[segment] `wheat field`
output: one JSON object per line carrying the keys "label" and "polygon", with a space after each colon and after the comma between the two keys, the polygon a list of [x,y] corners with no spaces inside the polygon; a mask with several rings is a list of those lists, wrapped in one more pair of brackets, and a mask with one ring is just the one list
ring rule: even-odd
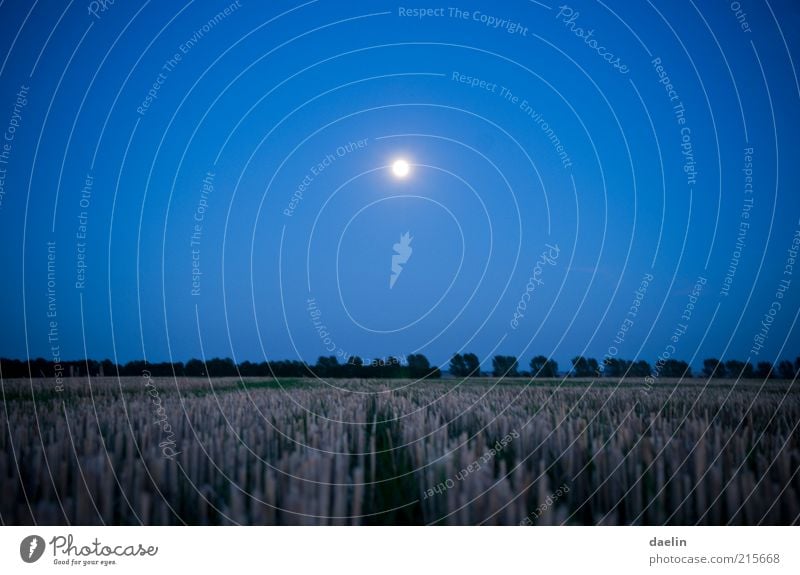
{"label": "wheat field", "polygon": [[650,388],[640,380],[552,381],[503,380],[429,381],[204,379],[132,378],[67,379],[62,392],[49,380],[3,380],[0,419],[0,520],[5,524],[285,525],[406,524],[502,525],[607,524],[797,524],[800,511],[800,401],[794,386],[787,381],[665,380]]}

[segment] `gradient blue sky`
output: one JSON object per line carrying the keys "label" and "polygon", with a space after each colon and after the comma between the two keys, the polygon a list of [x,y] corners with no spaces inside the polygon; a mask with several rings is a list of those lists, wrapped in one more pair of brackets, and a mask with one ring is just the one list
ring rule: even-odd
{"label": "gradient blue sky", "polygon": [[[551,355],[563,365],[576,353],[601,358],[613,344],[622,358],[656,360],[680,322],[689,327],[675,344],[675,356],[698,365],[705,356],[771,361],[800,353],[797,320],[800,280],[783,274],[800,215],[797,160],[800,92],[792,59],[797,60],[800,9],[795,1],[742,1],[746,32],[727,2],[571,2],[572,25],[556,2],[454,2],[470,16],[451,18],[447,4],[400,4],[389,2],[242,2],[227,16],[196,35],[228,2],[117,2],[93,17],[84,4],[5,2],[0,7],[1,68],[0,131],[9,127],[21,85],[30,87],[9,152],[0,211],[3,264],[0,357],[50,356],[46,242],[56,242],[56,310],[61,357],[164,360],[216,355],[254,361],[354,353],[371,358],[421,352],[441,366],[455,350],[518,355],[525,366],[533,354]],[[679,125],[652,61],[659,57],[684,108],[698,176],[688,183]],[[515,330],[510,322],[545,244],[559,245],[559,258],[541,269],[540,280]],[[782,278],[793,279],[758,356],[750,350]],[[743,247],[728,296],[720,293],[736,245],[746,196],[753,198]],[[414,251],[390,290],[392,246],[408,230]],[[654,276],[621,344],[613,341],[645,273]],[[86,286],[76,289],[79,215],[87,212]],[[199,202],[208,200],[194,257],[200,268],[199,295],[192,295],[192,233]],[[623,75],[574,33],[579,25],[629,68]],[[523,100],[548,123],[571,160],[566,168],[544,130],[526,111]],[[700,275],[708,280],[689,322],[680,320],[693,286]],[[753,194],[744,194],[744,149],[753,147]],[[397,179],[386,166],[400,156],[413,164],[409,178]],[[475,12],[523,26],[516,34],[486,25]],[[444,8],[443,15],[420,18],[399,16],[400,8]],[[455,73],[484,80],[490,90],[453,80]],[[87,173],[94,179],[88,206],[79,204]],[[285,212],[304,178],[308,185],[289,216]],[[137,111],[155,82],[157,96],[143,114]],[[203,178],[213,172],[213,191],[203,196]],[[336,158],[315,175],[311,169],[330,155]],[[169,71],[164,66],[178,52],[182,58]],[[502,86],[519,100],[503,97]],[[320,337],[314,317],[328,335]]]}

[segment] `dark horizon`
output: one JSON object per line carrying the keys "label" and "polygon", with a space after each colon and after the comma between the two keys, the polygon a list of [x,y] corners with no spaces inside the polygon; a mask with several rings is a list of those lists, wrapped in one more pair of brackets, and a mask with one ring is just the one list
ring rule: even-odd
{"label": "dark horizon", "polygon": [[[468,352],[464,354],[454,354],[450,363],[440,366],[430,364],[424,354],[415,354],[369,358],[356,355],[341,363],[335,356],[318,356],[316,363],[287,358],[258,362],[244,360],[238,363],[228,357],[215,357],[204,360],[196,358],[173,362],[150,362],[140,359],[117,364],[108,358],[100,360],[91,359],[61,360],[58,364],[42,357],[26,359],[0,358],[0,380],[29,377],[20,370],[28,367],[30,377],[37,378],[43,372],[46,378],[62,377],[111,376],[133,377],[142,375],[142,371],[156,368],[160,377],[263,377],[273,375],[277,377],[315,377],[338,378],[361,377],[371,378],[400,377],[439,378],[446,374],[450,377],[523,377],[544,379],[577,377],[584,378],[621,378],[625,377],[663,379],[685,378],[706,379],[778,379],[793,380],[800,375],[800,355],[773,363],[764,361],[754,364],[737,359],[704,358],[700,366],[693,366],[677,358],[652,362],[619,358],[598,362],[596,358],[576,355],[569,363],[567,369],[560,363],[540,355],[531,357],[529,363],[522,363],[514,356],[498,355],[479,361],[478,367],[467,367],[459,374],[453,366],[453,357],[475,355]],[[358,360],[357,366],[365,368],[406,368],[418,365],[413,356],[423,359],[425,367],[417,367],[412,376],[406,371],[377,370],[373,372],[331,371],[332,367],[346,368]],[[484,369],[487,363],[492,366],[498,358],[515,360],[519,364],[513,367],[503,362],[489,370]],[[534,370],[533,361],[554,361],[555,367],[543,366]],[[70,367],[79,372],[74,375],[68,373]],[[61,375],[57,376],[57,365],[61,366]]]}

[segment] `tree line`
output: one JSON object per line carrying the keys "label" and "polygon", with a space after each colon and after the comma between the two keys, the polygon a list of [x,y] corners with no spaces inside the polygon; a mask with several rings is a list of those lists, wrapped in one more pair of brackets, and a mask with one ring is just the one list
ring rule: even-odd
{"label": "tree line", "polygon": [[118,365],[110,360],[83,360],[55,362],[41,358],[30,359],[30,370],[26,360],[0,358],[0,375],[4,378],[52,377],[63,378],[68,377],[141,376],[146,372],[155,377],[305,377],[346,378],[441,378],[440,368],[431,365],[423,354],[411,354],[403,358],[390,357],[363,361],[359,356],[352,356],[344,363],[339,363],[337,356],[320,356],[314,365],[299,360],[284,360],[255,363],[247,360],[237,364],[230,358],[214,358],[204,362],[198,359],[191,359],[186,362],[162,362],[154,363],[137,360]]}
{"label": "tree line", "polygon": [[[0,358],[0,374],[3,378],[113,376],[141,376],[145,371],[155,377],[306,377],[380,379],[392,378],[437,379],[442,375],[440,367],[432,366],[424,354],[411,354],[406,357],[390,357],[365,361],[354,355],[341,364],[336,356],[320,356],[315,364],[294,360],[265,361],[258,363],[247,361],[236,364],[231,358],[214,358],[204,362],[198,359],[191,359],[186,362],[165,362],[153,363],[137,360],[118,365],[110,360],[83,360],[55,362],[38,357],[29,361]],[[702,370],[695,374],[685,361],[674,359],[659,360],[653,365],[643,359],[635,361],[615,358],[608,358],[599,363],[595,358],[580,356],[573,357],[566,372],[560,371],[557,361],[541,355],[533,357],[529,363],[529,370],[520,370],[517,357],[508,355],[495,355],[491,360],[492,371],[482,371],[479,357],[473,353],[454,353],[447,369],[453,377],[511,377],[554,378],[563,376],[583,378],[607,377],[722,378],[794,379],[800,372],[800,356],[793,361],[784,360],[775,365],[765,361],[759,362],[754,366],[749,362],[711,358],[704,359]]]}
{"label": "tree line", "polygon": [[520,371],[518,359],[514,356],[496,355],[492,358],[492,372],[481,372],[481,362],[474,353],[455,353],[450,361],[449,372],[456,377],[474,377],[478,376],[552,378],[559,377],[563,375],[582,378],[605,377],[641,377],[686,378],[696,377],[713,378],[754,378],[765,379],[770,378],[793,379],[800,373],[800,356],[793,361],[784,360],[775,365],[766,361],[758,362],[755,367],[751,363],[733,359],[725,361],[714,358],[704,359],[702,370],[696,375],[685,361],[674,359],[658,360],[653,366],[645,360],[636,361],[614,358],[608,358],[599,363],[595,358],[580,356],[572,357],[570,368],[562,374],[556,361],[541,355],[533,357],[529,364],[530,371]]}

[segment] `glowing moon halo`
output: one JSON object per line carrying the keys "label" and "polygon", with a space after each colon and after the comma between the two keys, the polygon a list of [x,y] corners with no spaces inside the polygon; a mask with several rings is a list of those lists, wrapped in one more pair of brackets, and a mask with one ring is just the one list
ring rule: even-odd
{"label": "glowing moon halo", "polygon": [[398,159],[393,162],[392,167],[392,171],[394,175],[398,178],[405,178],[408,174],[410,170],[410,165],[406,160],[402,159]]}

